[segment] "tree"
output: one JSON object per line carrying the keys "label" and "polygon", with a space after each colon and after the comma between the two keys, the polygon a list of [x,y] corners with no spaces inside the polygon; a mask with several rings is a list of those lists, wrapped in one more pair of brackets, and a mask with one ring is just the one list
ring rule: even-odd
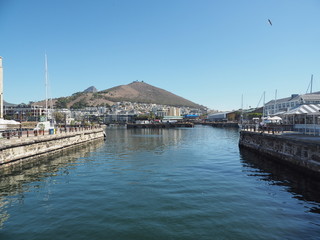
{"label": "tree", "polygon": [[55,119],[57,123],[64,123],[65,121],[65,117],[66,117],[64,113],[60,112],[55,112],[53,113],[54,119]]}
{"label": "tree", "polygon": [[75,103],[70,107],[73,109],[81,109],[87,107],[88,107],[88,103],[83,99],[81,99],[81,100]]}
{"label": "tree", "polygon": [[67,108],[67,105],[69,101],[68,100],[66,97],[62,97],[58,99],[57,100],[55,104],[55,108],[61,109],[66,108]]}

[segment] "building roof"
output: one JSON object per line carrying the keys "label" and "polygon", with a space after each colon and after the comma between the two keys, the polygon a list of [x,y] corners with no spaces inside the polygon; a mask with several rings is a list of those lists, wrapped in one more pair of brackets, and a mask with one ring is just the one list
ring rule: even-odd
{"label": "building roof", "polygon": [[18,105],[16,104],[9,103],[5,101],[3,101],[3,105],[6,107],[13,107]]}
{"label": "building roof", "polygon": [[278,105],[279,104],[284,102],[293,101],[299,98],[299,96],[302,96],[297,94],[293,94],[289,97],[283,98],[274,100],[274,99],[266,103],[266,105],[271,105],[275,104],[275,101]]}
{"label": "building roof", "polygon": [[183,118],[183,116],[165,116],[164,115],[163,120],[182,120]]}
{"label": "building roof", "polygon": [[300,97],[304,100],[320,100],[320,93],[318,92],[316,93],[315,93],[300,95]]}
{"label": "building roof", "polygon": [[303,104],[305,105],[301,105],[285,113],[285,115],[291,115],[308,114],[318,114],[320,111],[320,104]]}
{"label": "building roof", "polygon": [[267,105],[271,105],[276,103],[275,102],[278,104],[285,102],[293,101],[297,101],[301,99],[303,101],[316,101],[316,100],[320,101],[320,92],[313,92],[315,93],[300,94],[302,95],[297,94],[293,94],[289,97],[273,100],[272,100],[265,104]]}

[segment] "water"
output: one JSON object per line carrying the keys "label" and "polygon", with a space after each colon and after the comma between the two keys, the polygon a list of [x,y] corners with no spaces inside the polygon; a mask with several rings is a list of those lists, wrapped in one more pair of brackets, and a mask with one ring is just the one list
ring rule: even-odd
{"label": "water", "polygon": [[0,172],[0,239],[69,239],[232,239],[320,239],[320,183],[280,165],[247,151],[238,151],[238,131],[230,129],[219,129],[206,126],[196,126],[195,128],[150,130],[146,129],[108,129],[106,142],[98,142],[46,159]]}

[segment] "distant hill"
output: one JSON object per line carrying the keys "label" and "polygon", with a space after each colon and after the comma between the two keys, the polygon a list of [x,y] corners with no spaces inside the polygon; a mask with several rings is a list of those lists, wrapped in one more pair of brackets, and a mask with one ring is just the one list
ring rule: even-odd
{"label": "distant hill", "polygon": [[7,107],[12,107],[18,105],[16,104],[9,103],[5,101],[3,101],[3,105]]}
{"label": "distant hill", "polygon": [[[128,101],[126,102],[148,103],[152,103],[161,105],[180,106],[184,106],[194,108],[204,108],[202,106],[165,90],[160,88],[158,88],[144,82],[135,81],[129,84],[117,86],[112,88],[97,92],[90,92],[95,87],[91,87],[82,92],[75,93],[72,96],[53,99],[53,103],[55,108],[82,108],[88,106],[110,106],[117,102]],[[37,105],[42,105],[44,101],[35,103]]]}
{"label": "distant hill", "polygon": [[83,91],[84,92],[85,92],[88,93],[86,92],[94,93],[99,91],[93,86],[92,86]]}

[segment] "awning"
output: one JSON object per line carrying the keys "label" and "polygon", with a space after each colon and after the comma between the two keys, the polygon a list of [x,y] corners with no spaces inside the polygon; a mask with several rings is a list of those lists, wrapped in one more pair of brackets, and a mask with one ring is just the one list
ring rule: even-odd
{"label": "awning", "polygon": [[295,108],[285,113],[285,115],[299,115],[304,114],[311,115],[315,114],[313,115],[319,114],[320,110],[320,104],[309,104],[307,105],[302,105]]}
{"label": "awning", "polygon": [[276,121],[281,121],[282,119],[282,118],[278,116],[274,116],[274,117],[269,118],[269,120]]}
{"label": "awning", "polygon": [[14,120],[10,120],[0,119],[0,124],[3,125],[19,125],[20,123]]}

